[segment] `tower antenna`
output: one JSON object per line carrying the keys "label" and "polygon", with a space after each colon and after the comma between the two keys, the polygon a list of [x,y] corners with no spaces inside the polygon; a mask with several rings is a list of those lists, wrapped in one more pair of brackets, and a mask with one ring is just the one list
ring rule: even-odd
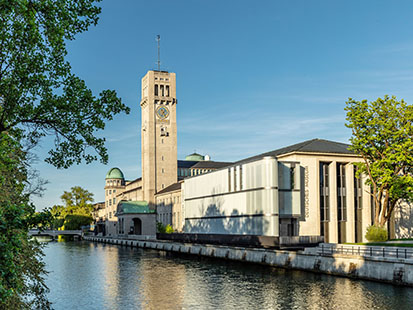
{"label": "tower antenna", "polygon": [[158,71],[160,71],[160,63],[161,65],[160,58],[160,35],[157,35],[156,39],[157,41],[158,57],[157,66],[158,64]]}

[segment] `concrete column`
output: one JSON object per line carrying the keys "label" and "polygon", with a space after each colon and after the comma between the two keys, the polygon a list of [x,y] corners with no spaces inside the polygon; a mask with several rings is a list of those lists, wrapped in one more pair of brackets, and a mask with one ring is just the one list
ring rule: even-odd
{"label": "concrete column", "polygon": [[362,177],[362,209],[363,207],[362,214],[362,234],[363,242],[367,242],[367,239],[365,239],[365,235],[367,227],[371,226],[371,202],[370,187],[367,185],[365,183],[368,177],[364,174]]}
{"label": "concrete column", "polygon": [[346,242],[355,242],[355,220],[354,197],[354,165],[350,163],[346,165],[345,173],[346,171],[346,194],[347,212],[346,235]]}
{"label": "concrete column", "polygon": [[337,203],[337,176],[336,161],[333,161],[329,166],[329,187],[330,211],[329,234],[329,243],[338,243],[338,226]]}

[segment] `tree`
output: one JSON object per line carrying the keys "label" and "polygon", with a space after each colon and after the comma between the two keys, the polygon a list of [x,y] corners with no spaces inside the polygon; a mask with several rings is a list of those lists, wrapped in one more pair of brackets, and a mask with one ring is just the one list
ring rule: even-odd
{"label": "tree", "polygon": [[76,35],[85,31],[92,25],[96,25],[101,10],[96,4],[100,0],[0,0],[0,192],[0,308],[13,309],[50,308],[46,296],[47,288],[44,284],[44,265],[41,260],[42,253],[40,245],[28,237],[28,228],[42,224],[49,219],[50,212],[38,213],[30,202],[31,183],[30,177],[30,149],[39,143],[40,139],[48,135],[54,137],[55,143],[45,160],[58,168],[65,168],[83,161],[87,163],[97,160],[106,163],[108,159],[107,151],[104,145],[105,139],[97,136],[98,131],[103,130],[106,122],[112,120],[114,115],[123,112],[129,113],[129,108],[124,105],[114,90],[104,90],[97,97],[87,88],[86,83],[72,72],[69,62],[65,60],[67,54],[66,42],[74,39]]}
{"label": "tree", "polygon": [[48,212],[36,213],[33,205],[29,203],[29,194],[25,193],[25,189],[27,181],[27,170],[24,164],[25,156],[17,139],[10,135],[0,134],[0,261],[0,309],[27,309],[36,308],[47,309],[50,305],[46,298],[47,288],[44,281],[44,264],[41,259],[43,254],[39,243],[29,238],[28,229],[35,226],[47,224],[50,220]]}
{"label": "tree", "polygon": [[347,119],[346,126],[352,129],[351,145],[350,149],[361,156],[364,162],[355,164],[358,166],[357,177],[364,173],[368,176],[366,184],[371,187],[371,194],[373,198],[375,214],[374,225],[382,227],[386,224],[396,206],[402,201],[413,202],[413,106],[408,104],[403,100],[399,101],[394,97],[386,96],[369,103],[366,99],[360,102],[350,98],[346,103]]}
{"label": "tree", "polygon": [[73,213],[80,214],[91,215],[92,210],[93,212],[93,207],[91,203],[94,201],[93,194],[79,186],[72,187],[70,192],[65,191],[61,198],[65,205],[66,210],[68,213],[75,214]]}
{"label": "tree", "polygon": [[[105,139],[96,136],[96,131],[105,129],[105,121],[112,120],[114,115],[123,112],[129,113],[129,108],[124,105],[113,90],[104,90],[96,98],[83,80],[73,74],[69,62],[65,60],[66,52],[66,41],[74,39],[76,34],[86,31],[92,25],[96,25],[101,9],[94,4],[100,0],[64,0],[60,1],[24,0],[0,0],[0,17],[2,21],[0,31],[0,134],[19,127],[24,137],[31,144],[36,144],[44,135],[53,135],[55,139],[55,147],[49,151],[49,157],[45,160],[59,168],[66,168],[83,160],[89,163],[98,159],[105,164],[108,158],[106,149],[104,145]],[[97,154],[92,153],[90,149],[95,150]]]}

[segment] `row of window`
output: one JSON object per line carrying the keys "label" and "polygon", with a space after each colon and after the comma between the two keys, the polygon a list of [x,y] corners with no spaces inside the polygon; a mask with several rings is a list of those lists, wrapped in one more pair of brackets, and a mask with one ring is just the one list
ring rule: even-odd
{"label": "row of window", "polygon": [[179,203],[180,200],[179,197],[180,196],[176,196],[172,198],[166,198],[157,200],[158,207],[159,206],[163,204],[167,204],[171,202],[172,203],[173,201],[173,204]]}
{"label": "row of window", "polygon": [[173,227],[176,228],[179,226],[180,226],[181,220],[181,216],[180,212],[174,212],[172,216],[172,213],[159,213],[157,216],[157,221],[160,222],[165,225],[172,224]]}
{"label": "row of window", "polygon": [[172,102],[171,101],[163,100],[156,100],[153,102],[157,105],[172,105]]}
{"label": "row of window", "polygon": [[178,177],[196,176],[197,175],[203,174],[214,170],[211,169],[194,169],[182,168],[178,168]]}
{"label": "row of window", "polygon": [[[169,81],[169,78],[165,78],[165,79],[161,77],[162,78],[159,78],[160,81],[166,80],[164,81]],[[158,78],[159,77],[155,77],[155,80],[158,80]]]}
{"label": "row of window", "polygon": [[[230,168],[228,168],[228,190],[229,192],[233,191],[242,190],[243,188],[243,181],[242,166],[240,165],[241,166]],[[233,175],[233,181],[232,178],[232,173]],[[239,174],[238,176],[238,172],[239,170]]]}
{"label": "row of window", "polygon": [[107,190],[106,191],[106,195],[111,195],[112,193],[115,194],[116,193],[116,189],[110,190],[111,189]]}
{"label": "row of window", "polygon": [[170,90],[169,85],[161,85],[155,84],[155,87],[154,92],[155,96],[164,96],[169,97],[170,95]]}
{"label": "row of window", "polygon": [[110,199],[106,201],[106,207],[107,207],[112,205],[112,201],[114,206],[116,203],[116,198],[112,198],[114,199]]}
{"label": "row of window", "polygon": [[[320,174],[320,219],[322,223],[330,220],[330,189],[329,170],[330,164],[322,161],[319,168]],[[337,215],[338,221],[347,221],[347,203],[346,174],[346,163],[337,163],[336,167],[337,207]],[[358,168],[354,167],[354,200],[355,214],[357,210],[362,208],[362,181],[355,176]]]}
{"label": "row of window", "polygon": [[122,184],[121,180],[109,180],[106,182],[107,186],[121,186]]}

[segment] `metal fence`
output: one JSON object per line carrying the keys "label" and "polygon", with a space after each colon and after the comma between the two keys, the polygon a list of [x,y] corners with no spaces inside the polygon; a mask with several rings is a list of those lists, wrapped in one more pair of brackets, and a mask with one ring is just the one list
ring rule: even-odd
{"label": "metal fence", "polygon": [[373,247],[351,246],[331,246],[321,245],[319,248],[318,254],[328,256],[335,254],[353,255],[357,255],[367,257],[374,257],[397,258],[409,259],[413,258],[413,249],[402,248],[396,247]]}

